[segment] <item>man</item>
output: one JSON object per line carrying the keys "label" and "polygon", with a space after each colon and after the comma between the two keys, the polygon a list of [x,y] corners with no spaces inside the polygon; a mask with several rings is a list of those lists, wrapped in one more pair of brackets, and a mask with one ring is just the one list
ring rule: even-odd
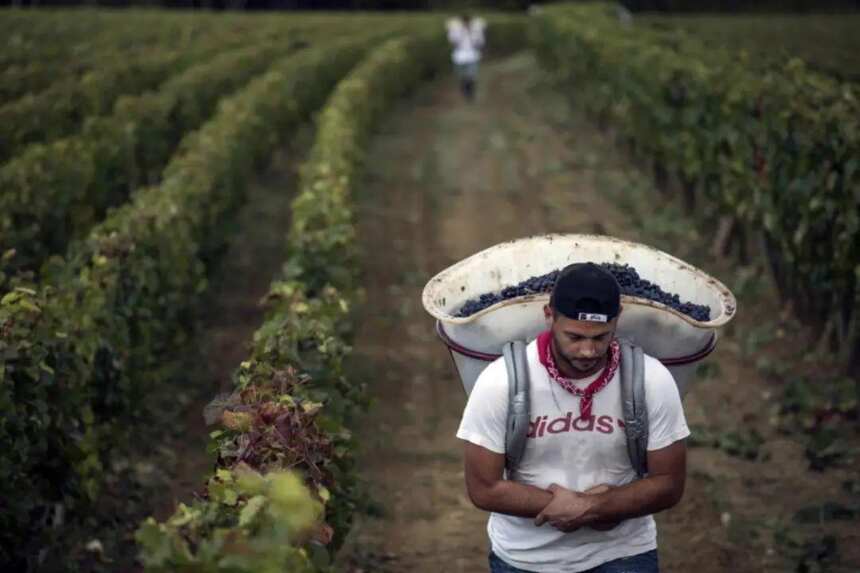
{"label": "man", "polygon": [[481,53],[485,41],[484,36],[485,25],[482,19],[471,18],[468,14],[464,14],[458,19],[452,19],[446,23],[448,39],[453,46],[452,59],[457,75],[460,80],[461,90],[465,98],[470,101],[474,99],[474,93]]}
{"label": "man", "polygon": [[645,391],[649,421],[648,476],[638,480],[628,456],[620,392],[619,349],[615,333],[621,309],[619,285],[609,272],[590,262],[568,265],[559,275],[544,314],[551,328],[526,347],[530,382],[530,423],[526,449],[514,475],[505,475],[505,430],[508,402],[507,370],[503,359],[496,360],[481,373],[469,398],[457,436],[465,441],[465,479],[470,498],[478,508],[492,512],[487,526],[491,543],[490,568],[491,573],[537,572],[650,573],[658,571],[655,521],[650,515],[676,505],[683,495],[686,472],[686,438],[689,434],[677,388],[669,371],[656,359],[645,355]]}

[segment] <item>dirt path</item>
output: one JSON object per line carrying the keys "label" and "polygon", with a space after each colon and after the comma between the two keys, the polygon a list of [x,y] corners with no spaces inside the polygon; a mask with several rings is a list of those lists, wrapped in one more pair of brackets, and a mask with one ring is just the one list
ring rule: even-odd
{"label": "dirt path", "polygon": [[[373,495],[381,504],[382,517],[360,517],[339,560],[347,572],[486,572],[486,514],[472,507],[464,492],[460,442],[454,437],[465,398],[444,346],[434,336],[433,323],[420,304],[420,291],[428,278],[459,259],[504,240],[550,232],[600,232],[634,240],[653,240],[649,221],[632,224],[631,216],[638,200],[639,217],[653,217],[656,225],[661,206],[655,195],[642,195],[642,185],[629,177],[630,165],[589,125],[575,118],[562,96],[548,88],[530,56],[520,55],[484,66],[476,105],[464,103],[450,77],[426,86],[387,118],[369,152],[367,177],[357,209],[368,295],[355,344],[354,376],[367,382],[377,402],[359,433],[366,447],[360,467]],[[775,462],[764,466],[708,448],[691,448],[687,492],[680,506],[658,516],[662,568],[664,572],[781,571],[793,569],[785,555],[771,545],[770,523],[797,508],[805,495],[816,501],[816,476],[803,471],[790,478],[791,470],[802,466],[802,447],[785,439],[769,449]],[[712,383],[693,390],[684,402],[690,423],[729,429],[752,421],[767,426],[765,388],[754,368],[730,366],[716,374],[725,384]],[[739,341],[727,337],[714,361],[739,364]],[[754,379],[753,400],[738,399],[738,385]],[[827,496],[850,473],[842,472],[827,477]],[[679,255],[695,251],[695,243],[689,243]],[[690,237],[707,245],[692,229]]]}
{"label": "dirt path", "polygon": [[446,351],[433,334],[433,323],[420,306],[420,292],[427,278],[461,258],[502,241],[537,233],[607,231],[621,216],[593,190],[588,174],[595,159],[571,143],[564,129],[567,116],[564,100],[545,89],[531,59],[520,56],[485,66],[477,105],[464,104],[452,80],[443,80],[425,89],[387,121],[371,152],[368,181],[358,215],[366,256],[367,312],[356,342],[356,361],[368,364],[367,380],[379,402],[363,432],[369,449],[362,467],[388,512],[385,520],[362,520],[355,534],[360,551],[370,547],[368,559],[394,558],[388,570],[470,572],[486,570],[486,515],[473,507],[464,493],[460,443],[454,436],[465,398]]}

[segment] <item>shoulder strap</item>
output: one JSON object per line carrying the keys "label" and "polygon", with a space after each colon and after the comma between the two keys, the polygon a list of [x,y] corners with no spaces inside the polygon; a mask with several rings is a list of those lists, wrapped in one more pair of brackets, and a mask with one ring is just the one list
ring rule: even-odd
{"label": "shoulder strap", "polygon": [[628,453],[631,463],[640,479],[647,474],[648,415],[645,399],[644,370],[644,354],[642,348],[627,341],[621,341],[621,386],[623,413]]}
{"label": "shoulder strap", "polygon": [[505,439],[506,467],[509,474],[515,471],[521,460],[524,452],[527,438],[529,421],[529,379],[526,355],[526,344],[522,341],[513,341],[505,344],[503,351],[508,376],[509,396]]}
{"label": "shoulder strap", "polygon": [[[628,453],[631,463],[640,479],[647,474],[648,415],[645,399],[644,372],[644,354],[642,348],[626,341],[621,341],[621,382],[622,402]],[[505,344],[503,351],[508,377],[509,397],[505,437],[506,467],[509,473],[515,471],[524,453],[528,433],[529,415],[529,380],[526,356],[526,344],[522,341],[513,341]]]}

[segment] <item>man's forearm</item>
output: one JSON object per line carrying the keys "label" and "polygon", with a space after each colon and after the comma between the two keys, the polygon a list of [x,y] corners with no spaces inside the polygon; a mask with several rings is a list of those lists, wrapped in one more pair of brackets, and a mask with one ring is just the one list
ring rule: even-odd
{"label": "man's forearm", "polygon": [[481,509],[488,511],[516,516],[533,518],[537,516],[552,499],[553,495],[549,491],[532,486],[506,480],[499,480],[491,486],[484,488],[478,493],[469,493],[474,504]]}
{"label": "man's forearm", "polygon": [[683,493],[683,484],[678,483],[670,476],[662,475],[648,477],[594,496],[593,504],[583,517],[582,522],[587,523],[592,522],[619,521],[660,512],[677,504],[680,500]]}

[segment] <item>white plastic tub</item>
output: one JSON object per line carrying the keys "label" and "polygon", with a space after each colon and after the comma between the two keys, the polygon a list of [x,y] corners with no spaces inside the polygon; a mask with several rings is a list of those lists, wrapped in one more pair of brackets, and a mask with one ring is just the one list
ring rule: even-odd
{"label": "white plastic tub", "polygon": [[665,291],[678,294],[681,300],[710,306],[712,320],[705,322],[697,321],[660,303],[638,297],[622,296],[623,312],[619,320],[618,335],[641,345],[646,353],[660,359],[672,372],[683,396],[691,382],[697,363],[713,351],[716,345],[718,328],[728,323],[736,312],[736,299],[725,285],[698,269],[673,256],[645,245],[624,241],[608,236],[571,234],[535,236],[500,244],[475,254],[444,270],[430,280],[424,289],[422,298],[425,309],[437,319],[437,331],[450,350],[465,390],[469,393],[481,371],[500,355],[504,342],[516,339],[532,340],[547,327],[542,310],[549,298],[548,294],[523,296],[498,303],[468,317],[455,317],[457,312],[467,300],[514,285],[531,277],[545,274],[575,262],[584,262],[629,264],[636,269],[641,277],[659,285]]}

